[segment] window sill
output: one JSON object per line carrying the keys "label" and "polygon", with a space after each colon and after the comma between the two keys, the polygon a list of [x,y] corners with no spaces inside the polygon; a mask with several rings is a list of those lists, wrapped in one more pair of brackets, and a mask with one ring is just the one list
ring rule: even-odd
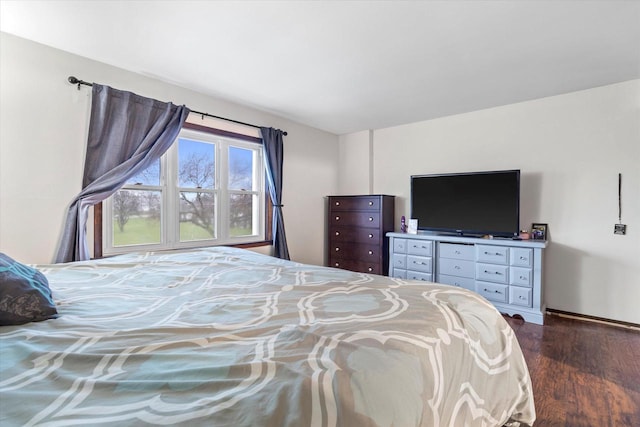
{"label": "window sill", "polygon": [[265,241],[252,242],[248,243],[236,244],[223,245],[226,246],[240,248],[249,248],[258,247],[269,246],[273,245],[273,241],[271,240],[263,240]]}

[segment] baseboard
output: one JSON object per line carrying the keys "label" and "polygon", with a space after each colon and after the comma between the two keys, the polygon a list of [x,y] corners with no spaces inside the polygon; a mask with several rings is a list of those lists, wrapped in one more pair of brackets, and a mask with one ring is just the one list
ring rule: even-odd
{"label": "baseboard", "polygon": [[593,316],[580,314],[553,309],[547,308],[545,313],[552,315],[580,320],[588,321],[598,323],[604,324],[612,326],[625,328],[640,331],[640,324],[615,320]]}

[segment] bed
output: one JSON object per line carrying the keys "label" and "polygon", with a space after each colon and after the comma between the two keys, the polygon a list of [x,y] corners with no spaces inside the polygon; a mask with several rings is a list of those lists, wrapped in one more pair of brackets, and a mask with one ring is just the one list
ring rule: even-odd
{"label": "bed", "polygon": [[285,261],[243,249],[218,247],[170,253],[139,252],[95,261],[36,266],[48,280],[59,315],[54,319],[0,328],[0,426],[135,425],[242,426],[531,426],[536,418],[528,369],[513,331],[493,306],[475,293],[445,285],[416,282]]}

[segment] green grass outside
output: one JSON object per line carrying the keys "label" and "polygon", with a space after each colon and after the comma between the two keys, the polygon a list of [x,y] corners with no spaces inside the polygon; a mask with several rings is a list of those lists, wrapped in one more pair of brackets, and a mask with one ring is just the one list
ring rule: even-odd
{"label": "green grass outside", "polygon": [[122,233],[116,222],[114,222],[113,231],[113,242],[114,246],[122,246],[140,244],[160,243],[161,239],[161,224],[159,220],[148,219],[141,217],[133,217],[128,220],[124,227]]}
{"label": "green grass outside", "polygon": [[198,240],[209,239],[213,238],[209,232],[203,228],[199,227],[194,224],[190,222],[180,222],[180,240],[183,241]]}
{"label": "green grass outside", "polygon": [[[122,232],[114,222],[114,234],[113,238],[114,246],[121,246],[141,244],[149,244],[160,243],[161,239],[161,224],[159,220],[148,219],[141,217],[133,217],[126,223]],[[180,239],[183,241],[208,239],[212,238],[208,231],[190,222],[182,222],[180,225]],[[232,237],[242,236],[251,234],[251,228],[237,228],[229,230]]]}

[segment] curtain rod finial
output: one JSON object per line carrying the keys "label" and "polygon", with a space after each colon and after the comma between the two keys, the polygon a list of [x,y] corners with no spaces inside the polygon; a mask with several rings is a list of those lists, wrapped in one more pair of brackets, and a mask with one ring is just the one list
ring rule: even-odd
{"label": "curtain rod finial", "polygon": [[82,83],[82,81],[73,76],[69,76],[68,79],[69,83],[73,84],[77,84],[77,88],[79,91]]}

